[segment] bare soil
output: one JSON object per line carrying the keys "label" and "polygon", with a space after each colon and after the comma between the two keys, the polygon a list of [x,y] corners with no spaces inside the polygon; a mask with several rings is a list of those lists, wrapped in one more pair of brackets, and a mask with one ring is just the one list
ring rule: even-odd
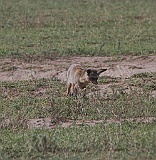
{"label": "bare soil", "polygon": [[121,124],[122,123],[126,121],[127,122],[144,123],[152,123],[156,121],[156,118],[154,117],[149,117],[143,118],[137,117],[139,118],[133,118],[117,119],[101,120],[93,120],[83,121],[79,120],[75,121],[73,120],[69,120],[65,122],[61,122],[57,123],[53,122],[51,118],[44,118],[34,119],[30,119],[27,123],[28,128],[30,128],[30,129],[35,127],[38,128],[46,128],[51,129],[55,128],[59,126],[60,127],[66,128],[71,127],[74,125],[81,126],[85,125],[89,126],[93,126],[97,124],[100,124],[107,125],[111,123]]}
{"label": "bare soil", "polygon": [[85,68],[107,68],[108,70],[100,75],[102,76],[119,77],[122,79],[128,78],[133,75],[135,74],[147,72],[156,72],[156,56],[121,56],[119,57],[78,57],[62,58],[58,59],[38,58],[30,58],[26,59],[22,58],[1,58],[0,61],[0,81],[11,81],[28,80],[33,79],[50,78],[55,77],[62,81],[66,81],[66,72],[70,65],[74,63],[78,63],[80,64]]}

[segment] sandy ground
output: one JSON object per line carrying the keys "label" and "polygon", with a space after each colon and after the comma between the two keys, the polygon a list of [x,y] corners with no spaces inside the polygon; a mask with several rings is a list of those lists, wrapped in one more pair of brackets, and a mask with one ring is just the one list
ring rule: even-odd
{"label": "sandy ground", "polygon": [[79,63],[85,68],[107,68],[108,70],[100,75],[102,76],[119,77],[122,79],[128,78],[134,74],[148,72],[156,72],[156,56],[123,56],[120,57],[77,57],[65,58],[57,59],[53,60],[45,58],[46,59],[33,59],[29,58],[29,59],[10,58],[0,59],[0,81],[12,81],[25,80],[36,79],[47,78],[56,77],[62,81],[66,81],[66,71],[72,63]]}

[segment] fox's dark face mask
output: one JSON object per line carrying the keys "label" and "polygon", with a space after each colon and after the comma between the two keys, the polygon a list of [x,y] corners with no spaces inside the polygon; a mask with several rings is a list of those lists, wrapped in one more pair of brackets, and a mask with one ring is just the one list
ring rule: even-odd
{"label": "fox's dark face mask", "polygon": [[99,83],[97,82],[99,75],[103,72],[107,70],[108,69],[100,69],[98,70],[88,69],[87,72],[90,83],[91,81],[92,83],[97,85]]}

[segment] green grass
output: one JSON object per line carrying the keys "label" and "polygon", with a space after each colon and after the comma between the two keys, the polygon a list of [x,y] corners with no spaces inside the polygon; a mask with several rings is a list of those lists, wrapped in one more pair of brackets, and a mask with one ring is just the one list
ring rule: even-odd
{"label": "green grass", "polygon": [[[15,120],[21,114],[26,118],[50,117],[53,115],[57,116],[56,118],[64,120],[65,119],[85,119],[83,120],[101,119],[114,118],[112,111],[121,118],[144,117],[155,116],[156,112],[155,107],[156,101],[150,94],[150,89],[145,92],[140,92],[136,90],[131,90],[130,93],[126,93],[122,87],[123,86],[117,85],[117,86],[112,84],[113,91],[111,94],[107,93],[103,96],[99,96],[97,91],[91,98],[84,99],[80,97],[76,100],[72,98],[67,98],[65,95],[65,85],[61,84],[57,81],[50,79],[42,79],[37,81],[26,81],[14,83],[6,82],[1,83],[2,92],[1,111],[1,115],[5,115],[6,117],[10,116],[11,120],[14,116]],[[95,90],[91,88],[86,91],[89,93],[95,92]],[[131,80],[130,83],[131,86]]]}
{"label": "green grass", "polygon": [[155,12],[156,4],[155,0],[136,0],[127,1],[123,0],[119,1],[109,0],[101,1],[103,0],[82,0],[78,1],[68,0],[61,1],[61,0],[54,1],[48,0],[44,1],[32,0],[25,0],[21,1],[15,0],[1,0],[0,5],[0,35],[1,39],[0,44],[0,55],[4,56],[13,55],[35,54],[42,55],[54,55],[52,56],[61,55],[100,55],[107,56],[105,55],[134,54],[132,55],[152,54],[156,54],[156,19]]}
{"label": "green grass", "polygon": [[81,127],[75,127],[64,129],[60,128],[53,130],[25,130],[19,131],[5,130],[1,131],[1,142],[3,146],[1,149],[1,157],[5,159],[42,159],[75,159],[79,160],[84,159],[143,159],[155,159],[156,154],[155,152],[156,144],[154,141],[156,138],[156,126],[153,124],[136,124],[124,122],[122,125],[116,124],[111,124],[107,126],[99,125],[92,127],[85,126]]}
{"label": "green grass", "polygon": [[156,72],[152,72],[154,73],[147,73],[133,74],[135,75],[131,76],[130,81],[129,80],[130,85],[134,85],[140,87],[144,89],[144,91],[152,91],[156,90]]}
{"label": "green grass", "polygon": [[[73,125],[73,127],[67,128],[55,127],[57,128],[51,130],[45,129],[28,129],[26,123],[31,118],[43,118],[50,117],[56,121],[60,121],[64,122],[70,120],[101,120],[105,121],[111,119],[121,118],[125,119],[130,118],[145,117],[155,117],[156,113],[156,99],[150,95],[150,89],[139,93],[137,90],[133,90],[129,93],[125,93],[123,88],[113,86],[115,92],[111,93],[107,93],[103,96],[95,95],[89,99],[83,99],[80,97],[76,100],[72,98],[67,98],[65,95],[65,85],[54,79],[42,79],[40,80],[13,82],[1,82],[1,103],[0,107],[1,113],[1,121],[8,119],[10,119],[10,125],[1,125],[0,138],[1,145],[0,152],[1,159],[80,159],[148,159],[155,159],[156,137],[156,133],[155,122],[147,124],[140,122],[129,122],[126,120],[120,124],[114,124],[114,123],[105,125],[101,124],[98,124],[94,126],[80,125],[82,126]],[[115,78],[107,77],[102,77],[100,83],[108,83],[108,79],[113,82]],[[97,91],[89,87],[87,93]],[[131,79],[126,83],[131,85]],[[138,78],[134,76],[133,79]]]}

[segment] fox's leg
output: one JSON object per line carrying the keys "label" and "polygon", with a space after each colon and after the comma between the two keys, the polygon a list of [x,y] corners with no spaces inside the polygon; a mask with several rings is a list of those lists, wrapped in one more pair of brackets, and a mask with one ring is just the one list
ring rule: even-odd
{"label": "fox's leg", "polygon": [[73,84],[71,84],[70,92],[70,96],[73,96],[75,89],[75,85]]}
{"label": "fox's leg", "polygon": [[77,97],[78,93],[78,85],[76,84],[74,88],[74,96]]}
{"label": "fox's leg", "polygon": [[67,89],[66,96],[67,96],[71,94],[71,83],[68,83],[67,81]]}

